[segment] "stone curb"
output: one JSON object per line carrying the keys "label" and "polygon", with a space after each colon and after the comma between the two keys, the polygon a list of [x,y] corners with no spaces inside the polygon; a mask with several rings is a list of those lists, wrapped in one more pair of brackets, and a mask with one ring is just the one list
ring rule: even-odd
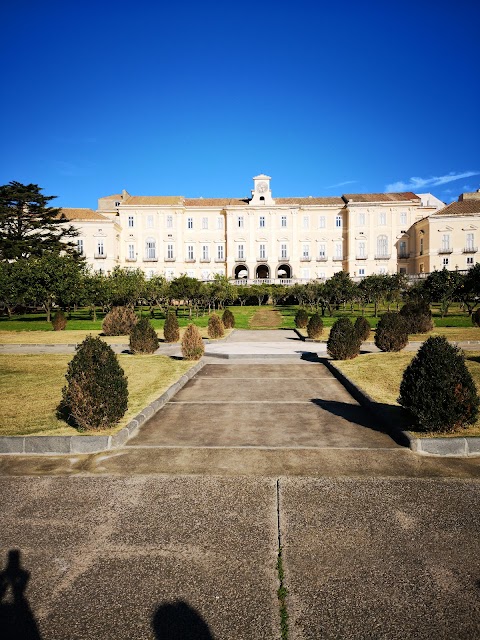
{"label": "stone curb", "polygon": [[425,455],[464,457],[480,455],[480,437],[427,438],[419,438],[391,423],[391,416],[376,402],[366,393],[358,387],[351,379],[338,369],[332,361],[326,359],[324,363],[327,367],[357,401],[377,417],[391,437],[400,445],[409,447],[414,452]]}
{"label": "stone curb", "polygon": [[103,436],[0,436],[0,454],[64,454],[95,453],[120,447],[138,431],[139,427],[158,411],[193,377],[206,365],[203,358],[160,396],[146,407],[122,429],[113,435]]}

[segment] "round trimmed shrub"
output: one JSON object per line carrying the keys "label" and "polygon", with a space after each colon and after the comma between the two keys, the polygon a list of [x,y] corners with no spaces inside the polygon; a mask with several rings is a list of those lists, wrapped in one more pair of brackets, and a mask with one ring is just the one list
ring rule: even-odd
{"label": "round trimmed shrub", "polygon": [[152,354],[158,349],[159,341],[157,334],[150,322],[149,319],[145,317],[140,319],[138,323],[133,328],[130,334],[130,349],[133,353],[146,354]]}
{"label": "round trimmed shrub", "polygon": [[58,310],[55,314],[52,320],[52,324],[53,328],[54,331],[58,331],[65,330],[67,324],[67,320],[62,310]]}
{"label": "round trimmed shrub", "polygon": [[472,313],[472,323],[476,326],[480,326],[480,308],[479,308]]}
{"label": "round trimmed shrub", "polygon": [[361,341],[355,330],[354,326],[349,318],[339,318],[332,326],[327,343],[327,351],[334,360],[342,360],[353,359],[359,355]]}
{"label": "round trimmed shrub", "polygon": [[223,323],[220,317],[214,312],[210,317],[208,321],[208,334],[209,338],[216,339],[223,337],[225,332]]}
{"label": "round trimmed shrub", "polygon": [[114,306],[107,314],[104,319],[102,325],[103,334],[108,336],[129,335],[132,329],[137,323],[139,319],[132,308],[123,306]]}
{"label": "round trimmed shrub", "polygon": [[83,342],[77,347],[75,355],[69,364],[66,376],[67,384],[62,391],[62,399],[59,409],[59,415],[81,430],[97,430],[113,427],[124,415],[127,409],[128,399],[128,392],[127,379],[111,347],[98,337],[87,336]]}
{"label": "round trimmed shrub", "polygon": [[225,328],[225,329],[234,328],[235,326],[235,317],[233,313],[228,309],[225,309],[225,310],[222,316],[222,321]]}
{"label": "round trimmed shrub", "polygon": [[404,348],[408,343],[408,332],[407,325],[403,317],[397,313],[390,312],[383,315],[378,323],[375,333],[375,344],[382,352],[397,352]]}
{"label": "round trimmed shrub", "polygon": [[419,430],[431,432],[451,432],[475,423],[479,409],[479,400],[473,379],[466,366],[463,352],[456,346],[450,344],[444,336],[434,336],[427,339],[405,371],[400,387],[399,403],[410,412]]}
{"label": "round trimmed shrub", "polygon": [[200,358],[204,352],[204,346],[203,341],[197,327],[193,324],[189,324],[182,338],[181,347],[183,357],[188,360],[195,360]]}
{"label": "round trimmed shrub", "polygon": [[323,330],[323,321],[321,317],[318,313],[313,314],[308,321],[307,328],[307,334],[309,338],[317,340],[321,337]]}
{"label": "round trimmed shrub", "polygon": [[296,314],[294,319],[295,325],[298,328],[306,328],[308,323],[309,316],[305,309],[301,308],[296,312]]}
{"label": "round trimmed shrub", "polygon": [[357,317],[354,325],[355,331],[362,342],[366,340],[370,337],[371,329],[370,324],[366,318],[362,316]]}
{"label": "round trimmed shrub", "polygon": [[434,325],[429,304],[424,302],[407,302],[402,308],[399,313],[404,319],[407,326],[407,330],[409,334],[416,333],[427,333],[431,331]]}
{"label": "round trimmed shrub", "polygon": [[166,318],[163,331],[164,335],[164,340],[169,343],[178,342],[180,338],[180,334],[178,322],[175,312],[169,311]]}

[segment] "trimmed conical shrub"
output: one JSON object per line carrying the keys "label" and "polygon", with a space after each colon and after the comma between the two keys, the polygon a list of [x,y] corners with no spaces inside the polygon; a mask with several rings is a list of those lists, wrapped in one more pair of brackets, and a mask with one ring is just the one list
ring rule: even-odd
{"label": "trimmed conical shrub", "polygon": [[159,344],[159,340],[156,332],[147,317],[141,318],[132,330],[130,334],[130,349],[133,353],[146,354],[154,353],[158,348]]}
{"label": "trimmed conical shrub", "polygon": [[399,313],[404,319],[407,326],[407,330],[409,334],[430,332],[433,328],[432,314],[428,303],[422,302],[415,303],[413,302],[407,302],[401,309]]}
{"label": "trimmed conical shrub", "polygon": [[370,324],[366,318],[362,316],[357,317],[354,325],[355,331],[362,342],[369,338],[371,332],[371,328]]}
{"label": "trimmed conical shrub", "polygon": [[203,341],[197,327],[193,324],[189,324],[182,338],[181,347],[183,357],[188,360],[195,360],[200,358],[204,352],[204,346]]}
{"label": "trimmed conical shrub", "polygon": [[444,336],[434,336],[427,339],[405,371],[400,387],[399,403],[410,412],[419,430],[430,432],[451,432],[476,422],[479,409],[479,400],[473,379],[466,366],[463,352],[456,346],[450,344]]}
{"label": "trimmed conical shrub", "polygon": [[235,326],[235,317],[233,313],[228,309],[225,309],[225,310],[222,316],[222,321],[225,328],[225,329],[234,328]]}
{"label": "trimmed conical shrub", "polygon": [[308,323],[309,316],[305,309],[301,308],[296,312],[296,314],[294,319],[295,325],[298,328],[306,328]]}
{"label": "trimmed conical shrub", "polygon": [[179,341],[180,335],[179,327],[177,318],[174,312],[168,311],[164,326],[164,337],[165,341],[170,343]]}
{"label": "trimmed conical shrub", "polygon": [[339,318],[332,326],[327,344],[327,351],[332,358],[336,360],[340,360],[353,359],[359,355],[361,341],[355,330],[354,326],[349,318]]}
{"label": "trimmed conical shrub", "polygon": [[223,323],[220,317],[214,312],[210,317],[208,321],[208,334],[209,338],[216,339],[223,337],[225,332]]}
{"label": "trimmed conical shrub", "polygon": [[52,320],[52,324],[54,331],[58,331],[65,330],[67,324],[67,320],[62,310],[58,310],[55,314]]}
{"label": "trimmed conical shrub", "polygon": [[375,333],[375,344],[381,351],[388,352],[397,352],[404,348],[408,343],[408,332],[407,325],[404,319],[400,314],[391,312],[383,315],[378,323]]}
{"label": "trimmed conical shrub", "polygon": [[69,364],[66,376],[67,384],[62,391],[62,400],[59,407],[59,415],[81,430],[95,430],[113,427],[124,415],[127,409],[128,399],[127,379],[111,347],[98,337],[89,336],[78,346],[75,355]]}
{"label": "trimmed conical shrub", "polygon": [[472,319],[472,323],[476,326],[480,326],[480,308],[473,312],[471,317]]}
{"label": "trimmed conical shrub", "polygon": [[323,321],[321,317],[318,313],[313,314],[308,321],[307,328],[307,334],[309,338],[317,340],[321,337],[323,330]]}
{"label": "trimmed conical shrub", "polygon": [[131,307],[115,306],[107,314],[104,319],[102,325],[102,330],[104,334],[108,336],[129,335],[132,329],[138,323],[138,317]]}

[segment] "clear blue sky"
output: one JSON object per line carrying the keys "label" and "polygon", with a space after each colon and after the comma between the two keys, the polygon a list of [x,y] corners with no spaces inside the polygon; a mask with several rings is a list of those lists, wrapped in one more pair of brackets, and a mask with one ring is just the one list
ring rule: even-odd
{"label": "clear blue sky", "polygon": [[2,8],[0,132],[0,185],[13,180],[38,183],[46,194],[58,195],[57,205],[96,207],[97,198],[126,188],[132,195],[249,196],[254,174],[271,174],[273,196],[320,195],[389,190],[430,191],[448,203],[462,191],[480,188],[480,4],[479,0],[329,1],[250,2],[94,1],[6,0]]}

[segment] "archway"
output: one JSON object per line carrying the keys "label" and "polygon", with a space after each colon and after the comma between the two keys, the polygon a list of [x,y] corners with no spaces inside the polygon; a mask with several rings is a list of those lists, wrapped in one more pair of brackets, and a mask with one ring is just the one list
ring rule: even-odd
{"label": "archway", "polygon": [[247,266],[243,264],[240,264],[235,266],[234,273],[234,277],[236,280],[241,279],[248,279],[248,270]]}
{"label": "archway", "polygon": [[270,271],[268,265],[262,264],[257,266],[256,271],[256,278],[259,279],[268,279],[270,276]]}
{"label": "archway", "polygon": [[277,268],[277,277],[280,278],[284,279],[284,278],[288,279],[292,278],[292,270],[290,265],[288,264],[280,264]]}

